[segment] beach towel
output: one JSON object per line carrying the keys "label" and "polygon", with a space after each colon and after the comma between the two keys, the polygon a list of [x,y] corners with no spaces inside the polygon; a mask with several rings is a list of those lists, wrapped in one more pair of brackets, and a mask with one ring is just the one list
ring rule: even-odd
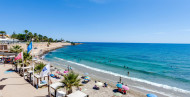
{"label": "beach towel", "polygon": [[7,74],[15,71],[12,70],[8,70],[10,71],[5,71],[4,74]]}
{"label": "beach towel", "polygon": [[50,74],[51,77],[54,77],[54,74]]}
{"label": "beach towel", "polygon": [[47,83],[44,79],[43,81],[42,79],[41,84],[47,84]]}

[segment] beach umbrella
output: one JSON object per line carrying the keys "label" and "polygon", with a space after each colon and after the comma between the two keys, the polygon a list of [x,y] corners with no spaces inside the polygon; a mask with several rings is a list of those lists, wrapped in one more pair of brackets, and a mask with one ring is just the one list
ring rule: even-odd
{"label": "beach umbrella", "polygon": [[70,71],[64,71],[64,73],[68,73]]}
{"label": "beach umbrella", "polygon": [[86,76],[85,79],[90,79],[90,77]]}
{"label": "beach umbrella", "polygon": [[53,75],[55,74],[50,74],[51,77],[55,76]]}
{"label": "beach umbrella", "polygon": [[154,94],[147,94],[147,97],[158,97]]}
{"label": "beach umbrella", "polygon": [[120,88],[122,88],[122,84],[118,83],[116,86]]}
{"label": "beach umbrella", "polygon": [[116,92],[118,93],[114,93],[114,96],[121,97],[122,95],[123,94]]}
{"label": "beach umbrella", "polygon": [[100,87],[103,86],[103,83],[99,82],[97,82],[96,85]]}
{"label": "beach umbrella", "polygon": [[124,85],[122,85],[122,88],[125,90],[129,90],[129,87]]}

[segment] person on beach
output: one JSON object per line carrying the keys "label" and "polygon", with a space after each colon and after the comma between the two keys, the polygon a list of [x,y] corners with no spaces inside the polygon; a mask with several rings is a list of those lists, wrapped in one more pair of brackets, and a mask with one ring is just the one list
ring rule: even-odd
{"label": "person on beach", "polygon": [[121,83],[121,76],[119,82]]}
{"label": "person on beach", "polygon": [[69,72],[69,64],[67,68],[68,70]]}
{"label": "person on beach", "polygon": [[93,88],[94,89],[99,90],[99,88],[96,84]]}
{"label": "person on beach", "polygon": [[118,92],[122,93],[122,89],[120,88],[118,88]]}
{"label": "person on beach", "polygon": [[128,77],[129,75],[129,70],[128,72]]}
{"label": "person on beach", "polygon": [[72,67],[70,65],[70,70],[72,70]]}
{"label": "person on beach", "polygon": [[105,87],[107,87],[107,83],[105,81],[104,86]]}
{"label": "person on beach", "polygon": [[125,95],[126,94],[126,90],[124,90],[121,92]]}

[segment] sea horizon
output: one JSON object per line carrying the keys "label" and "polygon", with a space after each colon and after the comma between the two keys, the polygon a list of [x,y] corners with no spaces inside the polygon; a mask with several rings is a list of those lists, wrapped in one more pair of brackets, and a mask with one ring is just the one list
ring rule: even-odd
{"label": "sea horizon", "polygon": [[129,43],[134,44],[190,44],[190,43],[160,43],[158,42],[159,43],[154,42],[156,43],[152,42],[154,43],[148,42],[74,42],[77,43],[127,43],[131,44]]}

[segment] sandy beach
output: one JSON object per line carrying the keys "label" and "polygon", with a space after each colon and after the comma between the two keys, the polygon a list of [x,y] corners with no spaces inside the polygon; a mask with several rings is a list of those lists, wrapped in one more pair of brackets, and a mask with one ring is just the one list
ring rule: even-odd
{"label": "sandy beach", "polygon": [[[42,55],[50,51],[60,48],[64,46],[71,45],[71,43],[64,43],[60,42],[56,43],[51,43],[48,48],[47,44],[49,43],[45,42],[34,42],[33,45],[33,50],[32,54],[36,56]],[[24,50],[25,52],[27,50],[27,46],[26,43],[14,43],[16,44],[11,44],[7,47],[9,48],[16,45],[20,45]]]}

